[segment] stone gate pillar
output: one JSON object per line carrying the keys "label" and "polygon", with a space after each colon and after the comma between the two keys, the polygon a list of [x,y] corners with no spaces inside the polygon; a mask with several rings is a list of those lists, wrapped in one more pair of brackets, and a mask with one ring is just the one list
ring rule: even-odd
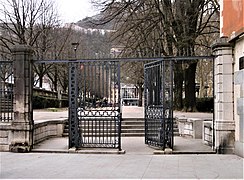
{"label": "stone gate pillar", "polygon": [[214,87],[215,95],[214,102],[215,124],[215,147],[218,153],[234,153],[235,132],[234,109],[234,87],[233,82],[234,84],[234,78],[233,74],[234,72],[233,65],[232,46],[227,42],[227,38],[224,37],[219,39],[213,44],[212,48],[213,52],[216,56],[214,63]]}
{"label": "stone gate pillar", "polygon": [[32,80],[33,76],[32,67],[32,52],[31,48],[25,45],[15,45],[12,50],[13,61],[14,71],[14,86],[13,90],[14,94],[14,117],[12,123],[10,151],[15,152],[27,152],[31,150],[33,143],[33,122],[32,99],[32,91],[33,85]]}

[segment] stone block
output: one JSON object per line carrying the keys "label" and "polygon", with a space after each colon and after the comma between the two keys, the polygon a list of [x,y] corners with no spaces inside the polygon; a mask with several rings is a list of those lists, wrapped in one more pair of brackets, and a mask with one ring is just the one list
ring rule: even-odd
{"label": "stone block", "polygon": [[235,151],[234,149],[235,154],[243,158],[244,158],[244,148],[243,148],[244,146],[244,142],[238,141],[236,141],[235,144]]}
{"label": "stone block", "polygon": [[216,92],[233,92],[233,76],[231,75],[220,75],[218,76],[217,76],[216,80],[215,84],[216,82]]}
{"label": "stone block", "polygon": [[0,146],[0,152],[8,152],[9,150],[9,145],[7,143],[6,145],[2,144]]}
{"label": "stone block", "polygon": [[244,98],[238,98],[237,101],[237,114],[240,115],[244,115]]}
{"label": "stone block", "polygon": [[164,153],[167,154],[172,154],[173,150],[170,148],[165,148]]}
{"label": "stone block", "polygon": [[215,129],[219,131],[234,131],[235,129],[235,122],[232,120],[231,122],[230,120],[228,121],[229,120],[217,119],[216,117],[215,122]]}
{"label": "stone block", "polygon": [[231,63],[223,63],[225,64],[217,65],[215,69],[215,74],[232,74],[233,72],[233,64]]}
{"label": "stone block", "polygon": [[194,121],[193,122],[193,138],[196,139],[202,139],[202,126],[203,120],[198,118],[195,118],[190,120]]}
{"label": "stone block", "polygon": [[215,110],[215,119],[223,119],[223,111],[219,111]]}
{"label": "stone block", "polygon": [[227,50],[223,50],[218,53],[222,54],[216,58],[215,61],[215,66],[220,65],[226,64],[230,64],[233,63],[233,60],[231,51]]}
{"label": "stone block", "polygon": [[181,123],[180,131],[180,135],[185,135],[190,136],[195,139],[201,139],[202,137],[202,124],[203,120],[198,118],[189,118],[186,120],[181,120],[180,125]]}
{"label": "stone block", "polygon": [[0,137],[0,146],[4,145],[8,145],[9,143],[8,137]]}
{"label": "stone block", "polygon": [[213,130],[212,121],[205,121],[203,122],[203,126],[202,130],[203,128],[202,134],[203,132],[202,137],[203,137],[202,140],[203,143],[211,146],[213,142]]}
{"label": "stone block", "polygon": [[234,108],[233,107],[229,109],[225,109],[223,112],[223,114],[224,120],[229,120],[227,121],[231,120],[230,121],[233,120],[234,120],[234,111],[233,110]]}
{"label": "stone block", "polygon": [[234,75],[234,80],[235,84],[240,85],[244,85],[244,69],[238,71],[236,71]]}
{"label": "stone block", "polygon": [[60,136],[63,134],[64,128],[64,124],[57,124],[57,135]]}
{"label": "stone block", "polygon": [[56,130],[56,125],[51,124],[49,125],[48,123],[47,128],[48,131],[52,131]]}
{"label": "stone block", "polygon": [[221,103],[223,102],[219,102],[215,104],[215,107],[217,112],[221,112],[225,111],[232,112],[233,114],[234,108],[233,102]]}
{"label": "stone block", "polygon": [[0,133],[0,137],[3,138],[8,137],[9,131],[7,130],[1,130]]}
{"label": "stone block", "polygon": [[222,93],[224,92],[219,92],[217,93],[216,94],[216,102],[223,103],[230,103],[228,102],[232,103],[234,98],[233,96],[235,95],[231,92],[230,92],[226,93],[228,92]]}
{"label": "stone block", "polygon": [[231,111],[227,110],[225,111],[215,111],[215,118],[219,120],[226,121],[233,121],[234,117],[233,112],[230,110]]}
{"label": "stone block", "polygon": [[29,143],[25,142],[13,142],[15,143],[11,143],[9,147],[9,150],[12,152],[20,152],[24,153],[26,152],[30,152],[32,144],[31,146]]}
{"label": "stone block", "polygon": [[215,62],[215,66],[220,65],[222,65],[224,61],[223,62],[223,58],[224,57],[220,56],[214,59],[216,60],[213,62]]}
{"label": "stone block", "polygon": [[234,130],[217,130],[216,128],[215,148],[216,146],[217,153],[222,154],[233,154],[234,152],[234,147],[235,141]]}
{"label": "stone block", "polygon": [[177,117],[178,126],[179,130],[179,134],[180,136],[184,135],[184,130],[185,124],[187,120],[187,118],[185,117]]}

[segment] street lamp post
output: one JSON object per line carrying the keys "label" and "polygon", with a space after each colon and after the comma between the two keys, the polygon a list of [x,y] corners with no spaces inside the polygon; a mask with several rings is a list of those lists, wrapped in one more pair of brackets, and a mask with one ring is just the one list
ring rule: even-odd
{"label": "street lamp post", "polygon": [[79,45],[79,43],[77,42],[75,42],[71,44],[73,47],[75,54],[75,60],[76,58],[76,52]]}

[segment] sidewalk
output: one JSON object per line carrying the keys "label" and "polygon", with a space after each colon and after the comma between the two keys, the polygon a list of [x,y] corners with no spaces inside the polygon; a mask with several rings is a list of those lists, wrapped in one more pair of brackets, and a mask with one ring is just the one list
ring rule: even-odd
{"label": "sidewalk", "polygon": [[[68,109],[63,109],[57,112],[53,112],[49,110],[34,110],[33,115],[34,121],[38,122],[39,121],[54,119],[67,118],[68,118]],[[144,109],[143,107],[129,106],[122,106],[122,118],[144,118]],[[185,116],[191,118],[206,118],[208,119],[213,117],[213,114],[211,113],[207,113],[195,112],[191,113],[187,112],[174,111],[174,117],[177,116]]]}
{"label": "sidewalk", "polygon": [[[214,153],[210,146],[204,145],[200,139],[192,139],[184,138],[177,135],[174,139],[174,149],[173,153],[195,154],[200,153]],[[38,152],[68,152],[68,147],[67,143],[68,141],[67,137],[65,138],[53,138],[45,141],[35,146],[34,150]],[[68,109],[62,109],[61,111],[55,112],[50,111],[46,110],[34,110],[34,122],[37,123],[41,122],[56,119],[54,120],[59,120],[68,119]],[[144,142],[144,138],[128,138],[122,137],[122,149],[126,151],[126,153],[130,153],[132,149],[132,151],[139,150],[141,153],[144,149],[145,152],[151,152],[152,155],[154,150],[150,148],[145,148],[146,146]],[[122,106],[122,114],[123,118],[144,118],[144,108],[140,107],[132,106]],[[175,116],[182,116],[198,118],[208,118],[206,119],[212,118],[212,113],[194,113],[174,112]],[[111,151],[107,149],[103,152],[115,153],[115,151]],[[80,152],[82,153],[86,153],[90,152],[90,150]],[[101,149],[98,150],[101,151]]]}
{"label": "sidewalk", "polygon": [[[189,154],[153,155],[153,149],[144,144],[144,138],[126,138],[122,137],[122,148],[127,152],[124,154],[105,154],[51,153],[20,153],[0,152],[0,179],[12,179],[16,178],[27,179],[27,178],[34,179],[84,179],[119,179],[123,178],[130,179],[177,179],[181,178],[188,179],[212,179],[216,178],[221,179],[243,179],[243,158],[235,155],[205,154]],[[50,112],[34,111],[34,117],[35,123],[52,119],[60,119],[69,117],[67,110],[59,112]],[[67,149],[68,142],[67,138],[54,138],[39,144],[37,148],[62,149]],[[123,109],[127,112],[125,117],[143,117],[143,108],[127,108]],[[187,113],[187,117],[211,117],[211,114],[191,113]],[[187,139],[183,142],[182,139],[176,143],[176,147],[184,150]],[[185,114],[177,111],[180,116]],[[192,149],[195,149],[192,144]]]}
{"label": "sidewalk", "polygon": [[49,179],[53,178],[60,179],[91,179],[119,179],[123,178],[130,179],[147,179],[151,178],[158,179],[177,179],[182,178],[187,179],[191,178],[196,179],[212,179],[216,178],[221,179],[243,179],[243,158],[233,155],[169,155],[125,154],[121,155],[97,154],[73,154],[51,153],[13,153],[5,152],[0,154],[1,162],[0,178],[3,179],[7,178],[36,179]]}

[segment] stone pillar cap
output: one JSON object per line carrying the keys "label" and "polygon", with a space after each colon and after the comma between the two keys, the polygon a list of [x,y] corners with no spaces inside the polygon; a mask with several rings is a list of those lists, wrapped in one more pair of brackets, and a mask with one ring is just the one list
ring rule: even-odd
{"label": "stone pillar cap", "polygon": [[20,44],[18,45],[14,45],[11,50],[12,54],[14,52],[33,52],[33,51],[32,47],[29,46],[24,44]]}

